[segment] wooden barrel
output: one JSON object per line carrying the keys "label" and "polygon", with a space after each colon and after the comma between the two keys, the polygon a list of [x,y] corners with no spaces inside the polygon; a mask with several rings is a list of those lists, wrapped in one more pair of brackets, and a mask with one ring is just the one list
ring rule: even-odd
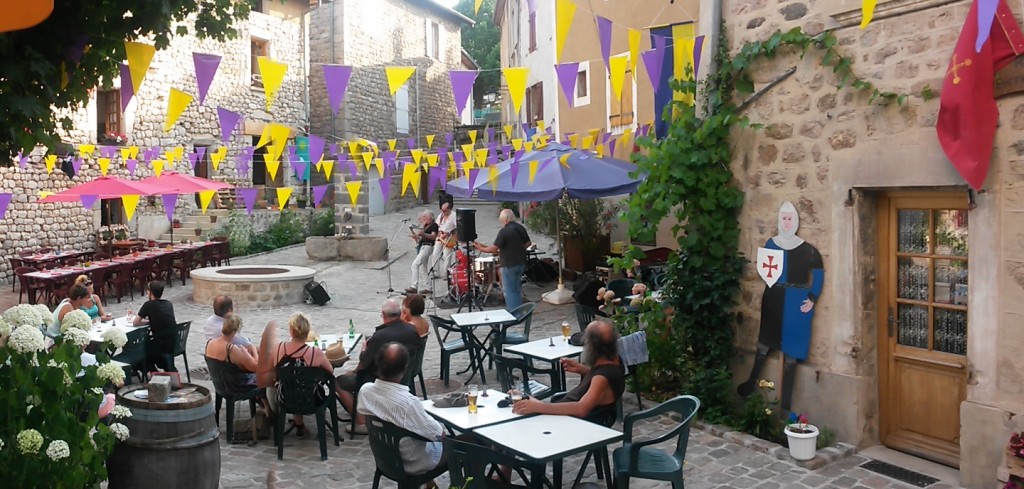
{"label": "wooden barrel", "polygon": [[109,489],[136,488],[156,489],[169,488],[210,489],[219,487],[220,465],[219,431],[215,421],[213,397],[208,388],[184,383],[182,389],[196,388],[177,401],[172,397],[169,402],[153,402],[136,398],[132,392],[147,389],[144,385],[125,386],[117,393],[117,403],[130,408],[133,414],[131,418],[117,420],[129,428],[130,436],[126,441],[117,443],[107,462]]}

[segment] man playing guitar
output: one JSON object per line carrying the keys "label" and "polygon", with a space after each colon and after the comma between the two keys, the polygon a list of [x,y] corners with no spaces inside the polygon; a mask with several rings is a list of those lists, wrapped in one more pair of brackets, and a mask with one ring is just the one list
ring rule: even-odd
{"label": "man playing guitar", "polygon": [[[428,266],[428,261],[432,255],[432,251],[437,235],[438,225],[434,222],[432,213],[428,210],[422,212],[419,217],[419,221],[421,226],[421,230],[417,232],[412,225],[410,229],[412,239],[417,242],[417,254],[411,265],[412,279],[411,278],[412,286],[406,289],[406,294],[411,294],[420,293],[427,294],[431,293],[429,285],[421,288],[423,289],[418,289],[421,277],[429,284],[430,282],[426,273]],[[421,271],[424,272],[421,276]]]}
{"label": "man playing guitar", "polygon": [[[432,270],[437,276],[437,272],[447,270],[451,265],[457,242],[456,226],[457,226],[456,218],[452,210],[452,203],[449,201],[443,201],[440,206],[441,212],[437,217],[436,222],[438,229],[436,242],[433,248],[433,254],[430,261],[435,265]],[[443,261],[439,262],[440,257],[443,257]]]}

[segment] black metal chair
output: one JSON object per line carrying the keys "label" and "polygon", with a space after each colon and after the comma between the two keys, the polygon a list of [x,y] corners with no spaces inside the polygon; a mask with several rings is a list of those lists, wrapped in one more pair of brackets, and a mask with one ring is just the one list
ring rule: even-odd
{"label": "black metal chair", "polygon": [[250,416],[255,417],[257,399],[264,390],[255,386],[243,384],[239,381],[244,374],[238,366],[225,361],[213,359],[204,356],[215,391],[215,420],[219,426],[219,418],[222,402],[227,401],[226,426],[226,439],[229,444],[233,441],[234,406],[236,402],[249,400]]}
{"label": "black metal chair", "polygon": [[[560,378],[554,368],[539,368],[522,359],[511,358],[495,354],[491,356],[494,360],[498,380],[503,392],[507,392],[514,387],[521,387],[524,393],[538,399],[544,399],[549,397],[555,392],[559,390]],[[547,375],[550,379],[550,384],[545,384],[534,379],[530,379],[531,374],[535,377],[539,375]]]}
{"label": "black metal chair", "polygon": [[191,381],[186,350],[187,342],[190,330],[191,320],[177,324],[176,341],[175,348],[172,356],[172,360],[179,356],[183,357],[186,371],[187,380],[190,384]]}
{"label": "black metal chair", "polygon": [[599,317],[606,318],[608,315],[593,307],[579,304],[575,304],[575,310],[580,332],[583,332],[587,326],[589,324]]}
{"label": "black metal chair", "polygon": [[[475,364],[475,354],[463,331],[450,320],[434,315],[427,315],[432,325],[439,344],[441,353],[440,372],[440,377],[443,379],[445,388],[449,386],[450,374],[450,359],[451,355],[465,351],[469,352],[471,364]],[[449,339],[454,334],[456,339]]]}
{"label": "black metal chair", "polygon": [[400,451],[400,441],[405,438],[411,438],[426,441],[430,441],[409,431],[371,415],[366,415],[366,425],[368,430],[370,446],[376,465],[372,488],[377,489],[382,475],[396,482],[399,489],[416,489],[448,470],[444,463],[426,473],[414,475],[408,474],[405,470]]}
{"label": "black metal chair", "polygon": [[147,373],[147,363],[146,348],[149,337],[149,328],[137,328],[127,332],[127,343],[122,347],[121,352],[111,357],[112,360],[118,361],[127,364],[127,369],[130,369],[129,376],[134,375],[138,376],[140,383],[145,382],[145,377]]}
{"label": "black metal chair", "polygon": [[[283,459],[284,427],[287,414],[304,415],[315,415],[321,455],[321,460],[327,460],[326,431],[329,427],[333,433],[335,446],[339,446],[340,438],[338,428],[336,398],[333,387],[335,379],[332,374],[319,367],[281,367],[277,369],[278,387],[280,398],[276,414],[274,436],[279,461]],[[326,410],[330,411],[330,424],[327,423]]]}
{"label": "black metal chair", "polygon": [[416,377],[418,376],[423,399],[425,400],[428,398],[424,378],[422,371],[422,366],[426,348],[427,338],[423,336],[419,348],[414,352],[409,352],[411,356],[409,365],[403,378],[403,383],[409,387],[411,393],[416,395]]}
{"label": "black metal chair", "polygon": [[636,281],[632,279],[621,278],[619,279],[614,279],[608,282],[606,286],[607,290],[614,292],[616,298],[621,299],[626,302],[624,298],[627,296],[632,295],[632,288]]}
{"label": "black metal chair", "polygon": [[496,469],[501,466],[509,468],[515,472],[526,482],[526,486],[513,486],[531,489],[539,489],[544,486],[545,464],[532,463],[494,449],[489,447],[458,440],[454,438],[446,437],[443,441],[448,462],[448,470],[451,486],[456,487],[509,487],[509,481],[494,481],[489,477],[492,472],[500,475],[501,471]]}
{"label": "black metal chair", "polygon": [[[532,315],[536,307],[536,303],[524,303],[519,306],[509,313],[517,319],[510,323],[501,325],[500,329],[491,342],[491,350],[499,355],[503,353],[503,349],[504,345],[508,345],[521,344],[529,342],[532,319]],[[524,326],[522,332],[510,331],[510,329],[520,326]]]}
{"label": "black metal chair", "polygon": [[[684,488],[683,465],[688,443],[691,423],[700,406],[700,402],[695,396],[683,395],[674,398],[648,410],[633,413],[625,417],[623,424],[623,446],[614,450],[613,457],[616,475],[617,487],[628,489],[630,477],[667,481],[671,481],[674,488]],[[633,441],[633,425],[640,420],[658,417],[666,413],[677,413],[681,420],[667,432],[659,436],[641,441]],[[671,440],[676,437],[676,447],[672,454],[651,446]]]}

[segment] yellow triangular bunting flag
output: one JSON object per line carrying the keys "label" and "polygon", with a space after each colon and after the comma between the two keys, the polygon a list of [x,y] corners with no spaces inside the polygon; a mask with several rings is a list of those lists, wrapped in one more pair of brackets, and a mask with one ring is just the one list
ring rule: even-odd
{"label": "yellow triangular bunting flag", "polygon": [[401,195],[404,196],[409,185],[412,185],[414,177],[414,175],[418,175],[417,168],[415,165],[406,164],[403,169]]}
{"label": "yellow triangular bunting flag", "polygon": [[135,42],[125,42],[125,51],[131,77],[134,93],[138,95],[142,82],[145,77],[156,50],[154,46]]}
{"label": "yellow triangular bunting flag", "polygon": [[83,144],[79,145],[79,154],[84,157],[89,156],[95,151],[95,145],[91,144]]}
{"label": "yellow triangular bunting flag", "polygon": [[357,205],[359,195],[361,187],[362,181],[351,181],[345,183],[350,199],[351,204],[353,207]]}
{"label": "yellow triangular bunting flag", "polygon": [[529,72],[529,68],[523,67],[511,67],[502,69],[508,89],[511,102],[515,113],[519,113],[521,104],[525,95],[526,85]]}
{"label": "yellow triangular bunting flag", "polygon": [[328,182],[330,182],[333,170],[334,164],[335,162],[332,160],[321,160],[324,173]]}
{"label": "yellow triangular bunting flag", "polygon": [[123,204],[127,219],[130,221],[133,217],[135,211],[140,197],[139,195],[123,195],[121,198]]}
{"label": "yellow triangular bunting flag", "polygon": [[474,15],[478,15],[481,7],[483,3],[483,0],[475,0],[474,5]]}
{"label": "yellow triangular bunting flag", "polygon": [[429,167],[438,167],[439,155],[435,153],[430,153],[426,155],[426,156]]}
{"label": "yellow triangular bunting flag", "polygon": [[593,136],[586,136],[585,138],[584,136],[582,143],[582,147],[581,149],[585,150],[589,149],[593,146],[595,139]]}
{"label": "yellow triangular bunting flag", "polygon": [[57,157],[57,155],[47,154],[44,159],[46,168],[48,174],[52,173],[54,169]]}
{"label": "yellow triangular bunting flag", "polygon": [[579,138],[579,136],[575,134],[571,135],[568,136],[568,137],[571,147],[576,148],[578,148]]}
{"label": "yellow triangular bunting flag", "polygon": [[411,149],[411,153],[414,161],[416,165],[419,165],[422,159],[423,155],[423,151],[422,149],[414,148],[416,149]]}
{"label": "yellow triangular bunting flag", "polygon": [[573,22],[576,9],[576,5],[568,0],[556,0],[556,63],[560,62],[563,49],[571,26]]}
{"label": "yellow triangular bunting flag", "polygon": [[477,166],[482,167],[486,166],[486,161],[488,154],[488,150],[485,148],[481,149],[475,150],[475,161]]}
{"label": "yellow triangular bunting flag", "polygon": [[97,160],[100,171],[103,176],[106,176],[109,170],[110,158],[98,158]]}
{"label": "yellow triangular bunting flag", "polygon": [[201,210],[202,214],[205,214],[216,192],[215,190],[205,190],[200,192],[199,193]]}
{"label": "yellow triangular bunting flag", "polygon": [[639,29],[628,28],[628,35],[629,57],[629,62],[632,76],[635,79],[637,75],[637,65],[640,54],[640,45],[642,37],[642,33]]}
{"label": "yellow triangular bunting flag", "polygon": [[354,155],[359,147],[359,142],[357,141],[350,141],[348,143],[349,153]]}
{"label": "yellow triangular bunting flag", "polygon": [[473,144],[462,144],[462,148],[465,158],[467,162],[473,162],[473,148],[474,148]]}
{"label": "yellow triangular bunting flag", "polygon": [[258,58],[258,64],[265,92],[266,100],[266,109],[269,111],[277,94],[281,87],[287,70],[287,64],[274,61],[263,55]]}
{"label": "yellow triangular bunting flag", "polygon": [[54,192],[44,191],[39,191],[38,194],[39,199],[44,199],[49,196],[55,194]]}
{"label": "yellow triangular bunting flag", "polygon": [[371,152],[363,152],[361,154],[366,170],[369,171],[371,164],[372,164],[373,156]]}
{"label": "yellow triangular bunting flag", "polygon": [[269,174],[272,180],[276,180],[276,176],[280,166],[280,162],[272,157],[270,154],[263,154],[264,157],[266,170]]}
{"label": "yellow triangular bunting flag", "polygon": [[470,173],[470,171],[474,166],[475,165],[471,162],[464,162],[463,165],[463,171],[468,181]]}
{"label": "yellow triangular bunting flag", "polygon": [[227,153],[227,146],[221,146],[211,153],[210,152],[210,157],[214,170],[218,170],[221,163],[225,158]]}
{"label": "yellow triangular bunting flag", "polygon": [[528,141],[523,144],[525,151],[530,152],[528,151],[533,151],[534,147],[534,142],[530,141]]}
{"label": "yellow triangular bunting flag", "polygon": [[[129,148],[120,148],[120,152],[122,159],[122,161],[125,161],[131,158],[132,158],[131,153],[131,149]],[[135,146],[136,150],[137,152],[137,146],[136,148]]]}
{"label": "yellow triangular bunting flag", "polygon": [[193,99],[192,95],[177,89],[171,88],[168,100],[167,111],[165,118],[163,132],[170,132],[174,125],[186,109]]}
{"label": "yellow triangular bunting flag", "polygon": [[512,135],[513,127],[512,125],[504,125],[503,130],[506,135],[508,139],[512,139]]}
{"label": "yellow triangular bunting flag", "polygon": [[568,160],[570,156],[570,154],[563,154],[559,159],[559,163],[564,167],[568,169],[570,167],[568,163]]}
{"label": "yellow triangular bunting flag", "polygon": [[376,168],[379,176],[382,177],[384,176],[384,163],[382,158],[376,158],[374,162]]}
{"label": "yellow triangular bunting flag", "polygon": [[612,92],[616,101],[621,101],[622,97],[623,84],[626,70],[629,60],[624,54],[619,56],[614,56],[609,59],[609,73]]}
{"label": "yellow triangular bunting flag", "polygon": [[156,177],[160,177],[164,169],[166,162],[163,160],[153,160],[151,163],[154,173]]}
{"label": "yellow triangular bunting flag", "polygon": [[435,138],[435,135],[428,135],[425,137],[427,145],[427,149],[432,148],[433,142]]}
{"label": "yellow triangular bunting flag", "polygon": [[489,169],[489,182],[492,189],[492,193],[495,193],[497,189],[498,183],[499,172],[499,168],[495,166],[491,166]]}
{"label": "yellow triangular bunting flag", "polygon": [[412,76],[416,69],[414,66],[400,66],[396,67],[385,67],[385,70],[391,95],[394,96],[397,92],[408,80]]}
{"label": "yellow triangular bunting flag", "polygon": [[538,161],[534,160],[529,162],[528,171],[529,169],[528,178],[528,182],[531,186],[533,184],[538,170]]}
{"label": "yellow triangular bunting flag", "polygon": [[284,209],[287,205],[289,199],[293,191],[292,187],[280,187],[276,189],[277,199],[279,209]]}
{"label": "yellow triangular bunting flag", "polygon": [[519,138],[511,139],[511,143],[515,151],[519,151],[522,149],[523,143],[523,139]]}
{"label": "yellow triangular bunting flag", "polygon": [[468,131],[469,138],[470,136],[471,143],[475,145],[477,139],[477,135],[478,131],[476,129]]}
{"label": "yellow triangular bunting flag", "polygon": [[397,140],[395,139],[388,139],[387,142],[390,151],[394,151],[396,146]]}

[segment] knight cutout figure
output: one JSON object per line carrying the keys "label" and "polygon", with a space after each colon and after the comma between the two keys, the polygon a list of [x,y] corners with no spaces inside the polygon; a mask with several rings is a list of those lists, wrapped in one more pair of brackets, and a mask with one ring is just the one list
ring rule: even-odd
{"label": "knight cutout figure", "polygon": [[797,363],[806,359],[809,350],[814,309],[822,291],[824,279],[823,259],[817,249],[796,235],[799,224],[799,216],[794,206],[788,201],[781,205],[778,217],[778,234],[767,241],[763,248],[758,249],[756,265],[759,274],[766,283],[762,298],[760,326],[757,350],[753,367],[748,380],[738,387],[739,396],[747,397],[754,391],[768,353],[772,350],[781,350],[783,354],[783,370],[781,407],[786,413],[790,411],[794,380]]}

